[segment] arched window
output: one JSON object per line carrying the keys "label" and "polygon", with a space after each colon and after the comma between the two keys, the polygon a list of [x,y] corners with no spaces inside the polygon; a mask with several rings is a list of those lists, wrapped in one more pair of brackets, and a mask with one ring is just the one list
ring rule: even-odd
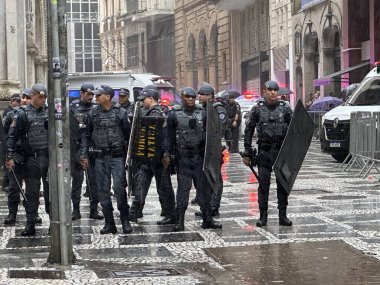
{"label": "arched window", "polygon": [[294,42],[295,48],[295,55],[297,59],[299,59],[301,58],[302,50],[302,41],[301,34],[298,30],[297,32],[296,30],[294,38],[295,40],[295,44]]}
{"label": "arched window", "polygon": [[198,87],[198,74],[197,65],[195,64],[196,56],[196,44],[194,36],[191,33],[188,39],[188,57],[189,67],[192,73],[192,84],[195,89]]}
{"label": "arched window", "polygon": [[208,50],[207,39],[205,34],[202,30],[199,36],[199,42],[200,54],[201,62],[203,73],[203,81],[208,82],[209,82],[209,75],[208,56]]}

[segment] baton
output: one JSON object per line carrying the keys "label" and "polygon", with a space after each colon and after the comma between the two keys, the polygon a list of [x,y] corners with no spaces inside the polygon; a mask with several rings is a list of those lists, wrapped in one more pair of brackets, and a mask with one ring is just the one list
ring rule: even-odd
{"label": "baton", "polygon": [[17,178],[13,168],[10,169],[10,170],[16,182],[20,192],[21,192],[21,194],[26,202],[27,202],[27,198],[26,198],[25,194],[22,189]]}
{"label": "baton", "polygon": [[93,200],[91,192],[90,184],[89,182],[88,173],[87,169],[84,169],[85,174],[86,178],[86,182],[88,189],[89,196],[90,200],[90,202]]}
{"label": "baton", "polygon": [[[256,178],[259,183],[260,183],[260,179],[258,174],[255,169],[254,169],[252,165],[252,161],[250,159],[250,162],[248,166]],[[240,152],[241,157],[244,158],[243,154],[244,153]]]}

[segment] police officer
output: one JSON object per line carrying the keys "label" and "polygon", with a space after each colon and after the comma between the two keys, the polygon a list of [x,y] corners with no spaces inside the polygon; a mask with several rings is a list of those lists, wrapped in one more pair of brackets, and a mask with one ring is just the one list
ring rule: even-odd
{"label": "police officer", "polygon": [[[267,81],[264,86],[264,100],[260,101],[257,105],[252,108],[249,122],[245,129],[243,162],[247,165],[251,163],[250,159],[252,150],[252,138],[256,127],[258,135],[258,154],[257,161],[259,177],[258,200],[260,212],[260,217],[256,224],[259,227],[266,226],[268,213],[268,202],[270,183],[272,168],[284,139],[292,116],[292,111],[288,104],[283,101],[278,101],[278,95],[279,85],[274,81]],[[276,178],[279,215],[279,224],[283,226],[291,226],[292,222],[287,218],[286,213],[288,202],[288,194]]]}
{"label": "police officer", "polygon": [[73,207],[72,220],[81,219],[80,207],[81,193],[84,176],[86,174],[86,183],[87,192],[89,192],[90,204],[90,212],[89,219],[103,219],[103,216],[98,211],[99,198],[98,197],[98,188],[96,182],[96,177],[93,163],[93,159],[90,159],[90,164],[85,173],[82,167],[80,163],[80,143],[79,130],[85,128],[84,118],[95,106],[92,101],[94,96],[92,92],[93,92],[95,88],[93,84],[89,82],[85,82],[80,89],[80,98],[72,102],[70,106],[70,130],[71,134],[70,138],[71,142],[71,164],[72,186],[72,191],[71,195]]}
{"label": "police officer", "polygon": [[[174,193],[170,177],[170,172],[166,169],[164,170],[161,161],[153,161],[151,165],[142,164],[139,168],[137,190],[133,201],[132,208],[141,211],[145,205],[145,201],[153,176],[155,177],[157,190],[162,210],[166,215],[163,220],[157,222],[158,225],[174,224],[175,220],[174,211],[175,206]],[[166,117],[166,115],[158,105],[159,95],[158,91],[153,89],[145,89],[137,99],[142,101],[144,108],[148,110],[145,115],[147,117]],[[131,214],[131,220],[136,221],[137,219],[137,213],[134,213],[133,220]],[[161,152],[160,157],[163,156]]]}
{"label": "police officer", "polygon": [[[220,134],[224,134],[226,128],[227,122],[227,111],[223,103],[216,101],[214,97],[214,88],[209,85],[205,85],[200,88],[198,92],[199,97],[199,101],[205,109],[207,102],[211,102],[217,114],[219,120],[221,124]],[[223,191],[223,182],[221,173],[220,173],[216,191],[213,191],[211,200],[212,216],[219,216],[219,211],[221,199]],[[196,211],[195,216],[201,216],[201,212]],[[223,163],[223,160],[220,161]]]}
{"label": "police officer", "polygon": [[119,102],[120,106],[126,110],[128,115],[130,118],[131,119],[133,118],[134,108],[134,106],[131,101],[130,103],[129,96],[130,98],[130,93],[129,89],[125,88],[121,88],[118,94],[119,94]]}
{"label": "police officer", "polygon": [[95,168],[97,183],[99,191],[100,201],[105,219],[105,225],[100,232],[102,234],[116,233],[117,231],[113,215],[113,208],[110,193],[112,176],[114,195],[116,199],[122,225],[123,233],[132,233],[132,228],[129,221],[129,208],[127,200],[125,163],[126,157],[126,148],[130,133],[130,123],[127,112],[117,104],[111,101],[114,95],[114,91],[110,86],[104,85],[100,85],[94,92],[98,106],[90,110],[84,121],[86,126],[81,134],[81,148],[80,153],[82,168],[87,169],[89,165],[88,155],[89,151],[89,146],[93,141],[95,157]]}
{"label": "police officer", "polygon": [[229,94],[227,104],[227,112],[230,119],[231,125],[230,123],[231,135],[231,139],[232,145],[231,143],[230,153],[238,153],[239,151],[238,145],[239,141],[239,134],[241,122],[241,110],[240,106],[238,102],[236,102],[235,97],[236,92],[234,91],[230,91]]}
{"label": "police officer", "polygon": [[[22,142],[22,147],[25,152],[24,156],[27,174],[25,181],[26,185],[25,194],[28,201],[24,203],[27,219],[27,223],[25,228],[20,235],[25,236],[35,235],[35,219],[37,215],[39,203],[39,195],[41,179],[47,179],[48,163],[48,113],[45,104],[48,93],[46,87],[41,84],[36,84],[32,86],[31,100],[31,104],[18,112],[17,117],[15,115],[7,137],[6,156],[6,167],[10,169],[15,167],[17,143],[20,139]],[[46,212],[50,213],[49,204],[49,189],[44,187],[45,208]]]}
{"label": "police officer", "polygon": [[189,200],[189,193],[192,186],[192,181],[196,180],[199,203],[202,213],[203,219],[202,228],[207,229],[211,229],[221,228],[222,225],[214,221],[211,215],[211,209],[210,202],[212,189],[203,171],[203,164],[205,149],[206,111],[202,106],[195,104],[196,94],[195,90],[190,87],[184,87],[181,92],[182,104],[174,106],[169,113],[167,120],[167,128],[168,134],[164,138],[164,151],[163,162],[165,169],[171,163],[171,155],[175,155],[177,171],[177,178],[178,186],[176,199],[177,209],[177,219],[174,231],[184,231],[184,219]]}

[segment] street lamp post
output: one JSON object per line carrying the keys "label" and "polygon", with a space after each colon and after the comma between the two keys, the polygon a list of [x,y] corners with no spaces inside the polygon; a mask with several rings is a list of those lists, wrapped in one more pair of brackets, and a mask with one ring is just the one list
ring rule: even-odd
{"label": "street lamp post", "polygon": [[49,263],[59,263],[62,265],[68,265],[72,263],[74,258],[72,246],[72,228],[70,200],[71,188],[70,155],[70,143],[68,106],[69,102],[66,90],[67,66],[67,37],[65,15],[66,0],[51,0],[47,1],[48,27],[48,31],[49,93],[52,95],[48,97],[49,115],[49,182],[51,206],[50,215],[51,249],[48,260]]}

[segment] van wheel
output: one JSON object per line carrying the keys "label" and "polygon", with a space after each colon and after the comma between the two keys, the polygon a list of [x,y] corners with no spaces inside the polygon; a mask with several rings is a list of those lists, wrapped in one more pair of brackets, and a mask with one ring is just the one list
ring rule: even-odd
{"label": "van wheel", "polygon": [[340,154],[336,155],[331,155],[337,162],[342,163],[343,163],[343,162],[346,158],[348,154]]}

